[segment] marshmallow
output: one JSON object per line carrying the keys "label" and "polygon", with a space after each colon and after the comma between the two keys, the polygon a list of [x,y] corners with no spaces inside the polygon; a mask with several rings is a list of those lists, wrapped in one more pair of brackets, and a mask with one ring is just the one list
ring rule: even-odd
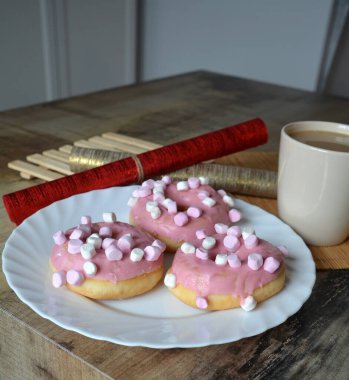
{"label": "marshmallow", "polygon": [[161,250],[159,247],[155,246],[148,246],[144,248],[145,256],[145,260],[150,261],[154,261],[158,260],[161,254]]}
{"label": "marshmallow", "polygon": [[252,234],[248,236],[247,237],[244,241],[244,244],[247,249],[252,249],[258,246],[259,241],[258,240],[257,236],[254,234]]}
{"label": "marshmallow", "polygon": [[80,250],[81,256],[86,260],[88,260],[92,258],[92,257],[96,255],[96,251],[95,248],[93,244],[83,244],[82,246],[81,244]]}
{"label": "marshmallow", "polygon": [[229,207],[233,207],[235,203],[234,204],[234,200],[231,196],[227,195],[224,195],[223,198],[223,202],[227,204]]}
{"label": "marshmallow", "polygon": [[270,273],[273,273],[279,268],[280,264],[280,263],[276,258],[272,257],[267,257],[264,262],[263,269],[264,267],[264,270]]}
{"label": "marshmallow", "polygon": [[80,239],[80,241],[83,237],[84,233],[81,229],[75,228],[77,229],[74,229],[69,237],[69,239]]}
{"label": "marshmallow", "polygon": [[158,247],[161,251],[161,253],[165,252],[166,248],[166,244],[160,240],[157,239],[153,241],[152,246]]}
{"label": "marshmallow", "polygon": [[180,191],[185,191],[189,189],[189,186],[188,181],[179,181],[177,184],[177,190]]}
{"label": "marshmallow", "polygon": [[261,254],[257,253],[253,253],[248,255],[248,261],[247,263],[249,268],[256,271],[257,270],[261,268],[263,264],[263,258]]}
{"label": "marshmallow", "polygon": [[254,234],[255,234],[255,231],[253,227],[249,225],[242,227],[242,230],[241,231],[243,239],[245,240],[249,235]]}
{"label": "marshmallow", "polygon": [[284,256],[288,256],[289,254],[289,252],[286,246],[280,245],[276,247],[281,251]]}
{"label": "marshmallow", "polygon": [[242,233],[241,232],[241,228],[238,226],[233,226],[229,228],[228,227],[227,234],[228,235],[232,235],[238,237],[240,237]]}
{"label": "marshmallow", "polygon": [[63,245],[67,240],[67,239],[63,231],[60,230],[55,233],[54,233],[52,237],[53,237],[54,243],[58,245]]}
{"label": "marshmallow", "polygon": [[185,243],[182,243],[181,247],[181,251],[186,254],[194,254],[196,249],[194,245],[188,242],[183,242]]}
{"label": "marshmallow", "polygon": [[131,251],[134,241],[133,243],[133,239],[130,235],[126,234],[126,235],[121,236],[119,240],[117,242],[117,247],[124,253],[128,253]]}
{"label": "marshmallow", "polygon": [[165,198],[162,203],[163,206],[167,209],[168,209],[168,205],[172,202],[173,202],[173,200],[169,198]]}
{"label": "marshmallow", "polygon": [[102,243],[102,247],[104,250],[110,246],[110,245],[114,244],[116,247],[116,240],[112,238],[106,237],[108,238],[103,239]]}
{"label": "marshmallow", "polygon": [[202,247],[207,250],[211,249],[212,248],[216,245],[216,239],[214,237],[208,236],[204,238],[202,242]]}
{"label": "marshmallow", "polygon": [[227,195],[226,191],[222,189],[218,190],[217,192],[222,198],[226,195]]}
{"label": "marshmallow", "polygon": [[58,288],[64,286],[66,283],[66,272],[64,271],[61,271],[53,273],[52,278],[52,285],[56,288]]}
{"label": "marshmallow", "polygon": [[174,217],[174,222],[176,225],[181,227],[182,226],[186,225],[189,221],[187,214],[183,212],[178,212]]}
{"label": "marshmallow", "polygon": [[240,242],[238,238],[236,236],[232,235],[228,235],[224,238],[223,242],[224,246],[230,251],[233,252],[237,251],[240,247]]}
{"label": "marshmallow", "polygon": [[207,309],[208,305],[206,298],[198,296],[197,298],[196,296],[196,306],[201,309]]}
{"label": "marshmallow", "polygon": [[176,275],[172,273],[167,273],[164,279],[164,285],[170,288],[175,288],[176,286]]}
{"label": "marshmallow", "polygon": [[138,262],[141,261],[144,255],[144,250],[140,248],[133,248],[130,254],[130,260],[134,262]]}
{"label": "marshmallow", "polygon": [[88,261],[83,264],[83,269],[86,275],[90,276],[94,276],[97,272],[97,268],[96,264],[90,261]]}
{"label": "marshmallow", "polygon": [[143,187],[147,187],[151,189],[155,186],[154,185],[155,181],[153,179],[149,179],[145,181],[142,184]]}
{"label": "marshmallow", "polygon": [[226,225],[222,223],[216,223],[214,226],[214,228],[216,232],[216,233],[221,234],[227,234],[228,229],[228,225]]}
{"label": "marshmallow", "polygon": [[77,229],[82,230],[84,234],[84,236],[89,236],[91,233],[91,226],[86,224],[79,224],[77,227]]}
{"label": "marshmallow", "polygon": [[169,201],[167,208],[169,213],[172,214],[172,215],[177,213],[177,203],[175,201],[171,201],[170,203]]}
{"label": "marshmallow", "polygon": [[132,195],[137,198],[141,198],[149,196],[152,192],[152,191],[153,190],[148,187],[144,186],[144,187],[142,186],[133,191]]}
{"label": "marshmallow", "polygon": [[135,203],[136,205],[138,199],[136,198],[138,197],[132,197],[134,196],[130,197],[127,203],[128,206],[131,207],[135,206]]}
{"label": "marshmallow", "polygon": [[202,214],[202,210],[196,207],[189,207],[187,210],[187,215],[191,217],[196,218],[200,217]]}
{"label": "marshmallow", "polygon": [[170,176],[166,175],[162,177],[162,181],[167,185],[171,183],[172,182],[172,178]]}
{"label": "marshmallow", "polygon": [[206,249],[202,248],[197,248],[195,252],[197,258],[198,257],[199,259],[206,260],[209,258],[208,251]]}
{"label": "marshmallow", "polygon": [[196,237],[200,240],[201,240],[207,237],[207,235],[205,231],[206,230],[200,229],[196,231]]}
{"label": "marshmallow", "polygon": [[228,256],[228,263],[231,268],[237,268],[241,267],[241,263],[240,258],[235,254],[233,253]]}
{"label": "marshmallow", "polygon": [[228,256],[227,254],[219,253],[216,256],[215,261],[216,265],[222,265],[222,266],[227,264],[228,260]]}
{"label": "marshmallow", "polygon": [[256,307],[257,303],[253,296],[248,296],[240,301],[240,305],[242,309],[246,311],[250,311],[254,309]]}
{"label": "marshmallow", "polygon": [[202,191],[199,191],[197,195],[199,199],[204,200],[202,199],[206,199],[205,198],[210,196],[209,192],[205,190],[200,190]]}
{"label": "marshmallow", "polygon": [[158,193],[154,193],[153,196],[153,201],[155,201],[159,203],[162,203],[165,199],[165,197],[163,193],[157,192]]}
{"label": "marshmallow", "polygon": [[82,272],[75,270],[69,270],[66,275],[66,279],[68,283],[68,284],[78,286],[82,284],[85,278]]}
{"label": "marshmallow", "polygon": [[159,207],[154,207],[150,213],[152,219],[156,220],[156,219],[160,218],[161,214],[161,211]]}
{"label": "marshmallow", "polygon": [[164,194],[164,187],[163,185],[155,184],[153,190],[153,194],[160,193],[160,194]]}
{"label": "marshmallow", "polygon": [[68,248],[67,249],[70,254],[75,254],[80,253],[80,248],[83,243],[83,241],[79,239],[71,239],[73,240],[69,240],[68,244]]}
{"label": "marshmallow", "polygon": [[113,212],[104,212],[102,215],[104,223],[105,222],[110,223],[115,222],[117,221],[116,214]]}
{"label": "marshmallow", "polygon": [[99,231],[100,238],[101,237],[103,238],[110,237],[112,236],[112,229],[108,226],[102,226]]}
{"label": "marshmallow", "polygon": [[102,244],[102,240],[100,236],[96,233],[95,233],[91,235],[86,239],[86,243],[91,244],[93,244],[96,249],[97,249],[101,248]]}
{"label": "marshmallow", "polygon": [[155,207],[158,207],[158,202],[154,201],[147,201],[146,204],[146,210],[147,212],[151,212]]}
{"label": "marshmallow", "polygon": [[231,209],[229,212],[229,217],[232,222],[236,222],[240,221],[241,217],[241,213],[237,210],[235,209]]}
{"label": "marshmallow", "polygon": [[211,207],[215,206],[216,202],[213,198],[207,197],[203,199],[202,202],[204,204],[209,207]]}
{"label": "marshmallow", "polygon": [[194,177],[190,177],[188,180],[188,184],[191,189],[195,189],[199,187],[200,185],[200,180],[198,178]]}
{"label": "marshmallow", "polygon": [[209,178],[207,177],[199,177],[200,184],[203,185],[208,185],[209,183]]}
{"label": "marshmallow", "polygon": [[92,221],[91,216],[85,215],[86,216],[82,216],[80,222],[81,220],[81,224],[86,225],[91,225]]}
{"label": "marshmallow", "polygon": [[123,258],[123,254],[122,251],[115,246],[114,245],[110,245],[109,247],[105,249],[105,254],[108,260],[111,261],[119,261]]}

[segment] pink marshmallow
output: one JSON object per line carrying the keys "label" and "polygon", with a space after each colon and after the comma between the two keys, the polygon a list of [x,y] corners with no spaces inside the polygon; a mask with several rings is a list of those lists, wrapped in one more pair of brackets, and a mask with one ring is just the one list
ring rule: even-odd
{"label": "pink marshmallow", "polygon": [[189,188],[194,189],[198,188],[200,185],[200,180],[198,178],[194,177],[190,177],[188,180]]}
{"label": "pink marshmallow", "polygon": [[288,256],[289,254],[289,252],[286,246],[280,245],[276,247],[281,251],[284,256]]}
{"label": "pink marshmallow", "polygon": [[207,260],[209,257],[208,251],[206,249],[202,248],[197,248],[195,253],[198,258],[203,260]]}
{"label": "pink marshmallow", "polygon": [[264,267],[264,270],[270,273],[274,273],[279,267],[280,266],[280,262],[276,259],[273,257],[267,257],[264,262],[263,269]]}
{"label": "pink marshmallow", "polygon": [[84,233],[84,237],[91,235],[92,230],[90,225],[84,224],[79,224],[77,227],[77,229],[82,230]]}
{"label": "pink marshmallow", "polygon": [[64,286],[66,283],[66,272],[64,271],[61,271],[53,273],[52,278],[52,285],[56,288],[58,288]]}
{"label": "pink marshmallow", "polygon": [[104,238],[109,237],[113,236],[112,235],[112,229],[110,227],[106,226],[102,226],[99,231],[99,235]]}
{"label": "pink marshmallow", "polygon": [[252,249],[258,246],[259,241],[258,240],[257,236],[255,234],[251,234],[244,240],[244,244],[247,249]]}
{"label": "pink marshmallow", "polygon": [[85,215],[81,217],[81,224],[85,225],[89,225],[89,227],[92,223],[92,221],[91,216]]}
{"label": "pink marshmallow", "polygon": [[147,180],[142,183],[142,187],[147,187],[151,189],[154,187],[154,183],[155,181],[153,179],[149,179]]}
{"label": "pink marshmallow", "polygon": [[53,238],[54,242],[56,245],[60,245],[64,244],[67,240],[67,239],[63,231],[60,230],[53,234]]}
{"label": "pink marshmallow", "polygon": [[202,210],[196,207],[189,207],[187,210],[187,215],[191,217],[196,218],[200,217],[202,214]]}
{"label": "pink marshmallow", "polygon": [[177,212],[177,204],[176,202],[171,200],[172,201],[168,202],[167,207],[169,213],[172,214],[176,214]]}
{"label": "pink marshmallow", "polygon": [[216,223],[214,226],[214,228],[216,232],[216,233],[221,234],[226,234],[228,230],[228,226],[222,223]]}
{"label": "pink marshmallow", "polygon": [[222,189],[221,189],[216,192],[222,197],[225,197],[223,196],[227,195],[226,191]]}
{"label": "pink marshmallow", "polygon": [[119,261],[123,258],[123,254],[121,250],[120,250],[112,244],[113,245],[111,245],[105,249],[105,254],[108,260],[111,261]]}
{"label": "pink marshmallow", "polygon": [[123,235],[117,242],[117,247],[124,253],[128,253],[131,251],[133,244],[133,240],[131,236]]}
{"label": "pink marshmallow", "polygon": [[115,247],[117,242],[115,239],[107,237],[108,238],[103,239],[102,246],[102,247],[104,250],[113,244]]}
{"label": "pink marshmallow", "polygon": [[241,267],[241,261],[237,254],[230,254],[228,257],[228,262],[229,266],[233,268],[237,268]]}
{"label": "pink marshmallow", "polygon": [[241,228],[238,226],[233,226],[229,228],[228,227],[227,234],[227,235],[231,235],[233,236],[240,237],[242,235]]}
{"label": "pink marshmallow", "polygon": [[206,232],[204,231],[206,230],[200,229],[196,231],[196,236],[199,240],[203,240],[204,239],[208,236]]}
{"label": "pink marshmallow", "polygon": [[137,189],[133,191],[132,195],[137,198],[141,198],[149,196],[151,193],[152,195],[152,189],[146,186],[142,186]]}
{"label": "pink marshmallow", "polygon": [[178,212],[174,217],[174,222],[176,225],[181,227],[182,226],[186,225],[189,221],[187,214],[183,212]]}
{"label": "pink marshmallow", "polygon": [[234,209],[231,209],[229,212],[229,217],[232,222],[237,222],[241,220],[241,214],[238,210]]}
{"label": "pink marshmallow", "polygon": [[202,191],[199,191],[197,195],[200,200],[202,200],[208,197],[210,196],[208,195],[210,195],[208,191],[204,190],[200,190]]}
{"label": "pink marshmallow", "polygon": [[68,284],[78,286],[82,284],[84,282],[85,278],[83,273],[79,271],[75,270],[69,270],[66,275],[66,279]]}
{"label": "pink marshmallow", "polygon": [[196,296],[196,306],[201,309],[207,309],[208,305],[206,298],[198,296],[197,298]]}
{"label": "pink marshmallow", "polygon": [[152,246],[158,247],[160,250],[162,254],[166,249],[166,244],[160,240],[159,241],[158,239],[153,241]]}
{"label": "pink marshmallow", "polygon": [[160,248],[156,246],[148,246],[144,248],[145,255],[144,253],[145,260],[150,261],[154,261],[158,260],[161,254],[162,253]]}
{"label": "pink marshmallow", "polygon": [[228,235],[224,238],[223,242],[224,246],[230,251],[234,252],[238,250],[240,246],[240,242],[238,238],[236,236],[232,235]]}
{"label": "pink marshmallow", "polygon": [[162,193],[158,192],[156,193],[154,193],[153,196],[153,200],[159,203],[161,203],[165,200],[165,196]]}
{"label": "pink marshmallow", "polygon": [[257,270],[262,267],[263,263],[263,258],[261,254],[257,253],[253,253],[248,256],[248,267],[253,270]]}
{"label": "pink marshmallow", "polygon": [[171,183],[172,182],[172,178],[170,176],[166,175],[162,177],[162,181],[167,185]]}
{"label": "pink marshmallow", "polygon": [[82,244],[83,244],[83,241],[79,239],[71,239],[73,240],[69,240],[68,245],[68,249],[67,249],[70,254],[75,254],[80,253],[80,249]]}
{"label": "pink marshmallow", "polygon": [[84,235],[84,232],[82,230],[78,229],[74,229],[69,237],[69,239],[82,239]]}

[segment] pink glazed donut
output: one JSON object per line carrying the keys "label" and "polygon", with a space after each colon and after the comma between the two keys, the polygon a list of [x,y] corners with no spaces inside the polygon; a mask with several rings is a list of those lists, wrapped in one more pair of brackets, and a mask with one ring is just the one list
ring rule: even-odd
{"label": "pink glazed donut", "polygon": [[176,253],[171,267],[166,274],[164,283],[175,296],[183,302],[193,307],[208,310],[221,310],[240,307],[247,311],[253,310],[257,303],[269,298],[280,291],[284,287],[285,279],[285,273],[284,256],[287,251],[285,247],[275,247],[268,242],[257,237],[251,227],[241,231],[239,227],[229,228],[227,232],[216,233],[203,239],[198,246],[188,242],[183,243]]}
{"label": "pink glazed donut", "polygon": [[57,288],[65,285],[72,291],[93,299],[123,299],[132,297],[146,292],[153,288],[161,279],[163,274],[163,253],[166,249],[166,245],[145,232],[128,224],[116,221],[115,213],[103,213],[103,222],[92,223],[90,216],[82,216],[80,225],[65,232],[59,231],[53,235],[54,244],[50,258],[50,264],[53,270],[52,279],[53,286]]}
{"label": "pink glazed donut", "polygon": [[203,235],[209,235],[215,232],[215,224],[219,223],[221,229],[227,230],[230,224],[239,221],[241,217],[240,212],[234,208],[234,199],[223,190],[216,191],[208,185],[208,179],[204,177],[192,177],[185,181],[173,182],[170,176],[164,176],[161,181],[149,179],[133,192],[128,204],[131,208],[130,213],[130,223],[145,230],[157,238],[165,242],[169,252],[174,252],[187,240],[197,245]]}

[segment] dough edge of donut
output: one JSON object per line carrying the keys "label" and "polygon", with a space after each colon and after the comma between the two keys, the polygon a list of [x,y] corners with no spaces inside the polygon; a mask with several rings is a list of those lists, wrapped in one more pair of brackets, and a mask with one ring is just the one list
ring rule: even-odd
{"label": "dough edge of donut", "polygon": [[[257,303],[263,302],[278,293],[284,288],[286,276],[286,272],[285,265],[283,264],[276,278],[255,290],[252,295],[256,299]],[[207,296],[208,307],[203,310],[225,310],[240,307],[240,298],[231,295],[221,294],[212,294]],[[196,294],[193,290],[189,289],[178,283],[175,288],[168,288],[174,296],[184,303],[192,307],[199,309],[196,304]],[[172,273],[170,267],[167,273]]]}
{"label": "dough edge of donut", "polygon": [[[162,266],[151,272],[145,273],[138,276],[124,280],[119,281],[115,283],[108,280],[102,280],[90,278],[86,278],[84,282],[79,286],[77,286],[66,284],[67,288],[76,293],[92,299],[98,299],[102,300],[113,299],[125,299],[146,293],[156,286],[162,278],[164,270]],[[53,271],[57,271],[57,270],[50,260],[50,266]]]}

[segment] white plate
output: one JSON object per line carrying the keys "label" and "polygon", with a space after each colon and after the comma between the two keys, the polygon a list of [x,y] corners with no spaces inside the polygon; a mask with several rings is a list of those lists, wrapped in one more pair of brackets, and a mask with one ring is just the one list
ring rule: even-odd
{"label": "white plate", "polygon": [[244,218],[240,224],[252,223],[258,235],[276,245],[285,244],[291,253],[286,260],[287,274],[285,290],[259,305],[251,313],[238,309],[215,312],[207,312],[190,308],[179,301],[161,284],[147,294],[123,301],[94,301],[75,294],[64,288],[56,289],[51,286],[51,274],[48,261],[52,244],[52,234],[60,229],[67,229],[79,223],[81,215],[91,215],[94,221],[100,221],[104,211],[115,211],[121,221],[128,221],[128,212],[127,201],[134,187],[117,187],[77,195],[55,203],[39,211],[27,219],[13,231],[5,246],[3,254],[3,269],[8,282],[19,298],[41,316],[50,320],[63,328],[75,331],[92,338],[104,340],[128,346],[143,346],[155,348],[196,347],[230,342],[261,333],[284,322],[287,318],[297,312],[310,295],[315,279],[315,266],[310,252],[300,237],[288,226],[274,216],[259,208],[237,199],[236,206],[242,211]]}

